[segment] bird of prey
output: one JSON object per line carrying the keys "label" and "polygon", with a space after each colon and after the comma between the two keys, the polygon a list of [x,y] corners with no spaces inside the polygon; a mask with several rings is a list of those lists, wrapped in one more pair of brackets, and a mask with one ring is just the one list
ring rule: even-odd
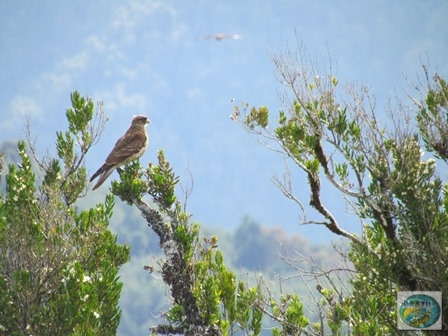
{"label": "bird of prey", "polygon": [[101,186],[114,170],[124,165],[140,158],[145,152],[148,142],[148,137],[146,131],[146,125],[150,123],[150,121],[146,116],[138,115],[133,118],[130,128],[126,132],[116,143],[113,149],[106,159],[104,164],[92,175],[90,182],[92,182],[96,177],[100,175],[100,177],[92,190],[94,190]]}
{"label": "bird of prey", "polygon": [[227,34],[219,33],[217,34],[212,34],[206,35],[202,38],[207,39],[214,39],[218,41],[222,41],[224,39],[236,39],[234,40],[242,39],[242,36],[238,34]]}

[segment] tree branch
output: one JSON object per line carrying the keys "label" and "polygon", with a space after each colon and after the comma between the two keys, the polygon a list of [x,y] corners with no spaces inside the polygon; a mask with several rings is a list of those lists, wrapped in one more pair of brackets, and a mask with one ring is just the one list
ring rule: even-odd
{"label": "tree branch", "polygon": [[219,327],[214,325],[205,325],[201,317],[199,308],[193,292],[194,286],[194,271],[191,266],[186,261],[187,259],[183,252],[182,243],[177,239],[176,234],[170,225],[164,221],[160,212],[152,208],[146,203],[140,199],[134,198],[131,201],[140,211],[150,227],[158,236],[160,245],[164,252],[166,259],[162,266],[162,276],[165,283],[170,286],[171,292],[174,302],[182,307],[185,314],[185,319],[181,327],[168,327],[165,325],[156,326],[153,330],[157,333],[163,334],[182,333],[186,335],[206,335],[217,336],[221,333]]}

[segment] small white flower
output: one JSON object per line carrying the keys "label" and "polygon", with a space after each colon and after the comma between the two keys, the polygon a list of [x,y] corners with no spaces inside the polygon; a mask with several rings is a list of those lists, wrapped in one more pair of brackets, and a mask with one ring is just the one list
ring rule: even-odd
{"label": "small white flower", "polygon": [[96,316],[94,317],[98,319],[100,316],[101,315],[97,312],[94,312],[93,315]]}
{"label": "small white flower", "polygon": [[91,277],[89,276],[84,275],[83,278],[83,283],[87,283],[85,282],[91,283],[92,281]]}

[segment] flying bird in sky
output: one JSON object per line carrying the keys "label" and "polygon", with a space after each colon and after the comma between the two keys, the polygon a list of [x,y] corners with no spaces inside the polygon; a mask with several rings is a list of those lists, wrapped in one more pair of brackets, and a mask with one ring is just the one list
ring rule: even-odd
{"label": "flying bird in sky", "polygon": [[126,132],[121,138],[119,138],[111,152],[106,159],[104,164],[91,176],[90,183],[98,176],[101,176],[93,188],[93,190],[97,189],[110,175],[115,169],[140,158],[145,152],[148,142],[148,137],[146,131],[146,126],[151,122],[146,116],[138,115],[133,118],[130,128]]}
{"label": "flying bird in sky", "polygon": [[207,39],[214,39],[218,41],[220,41],[224,39],[236,39],[234,40],[242,39],[242,36],[238,34],[225,34],[219,33],[217,34],[212,34],[206,35],[202,38]]}

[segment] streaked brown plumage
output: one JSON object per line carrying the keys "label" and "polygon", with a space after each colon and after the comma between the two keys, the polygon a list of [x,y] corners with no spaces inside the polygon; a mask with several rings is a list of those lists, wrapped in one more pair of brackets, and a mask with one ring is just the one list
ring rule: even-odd
{"label": "streaked brown plumage", "polygon": [[146,125],[150,123],[150,120],[145,116],[140,115],[134,117],[130,127],[122,137],[118,139],[113,149],[106,159],[104,164],[92,175],[90,182],[92,182],[96,177],[100,175],[100,177],[92,190],[94,190],[101,186],[114,170],[124,165],[140,158],[145,152],[148,142],[148,137],[146,131]]}

